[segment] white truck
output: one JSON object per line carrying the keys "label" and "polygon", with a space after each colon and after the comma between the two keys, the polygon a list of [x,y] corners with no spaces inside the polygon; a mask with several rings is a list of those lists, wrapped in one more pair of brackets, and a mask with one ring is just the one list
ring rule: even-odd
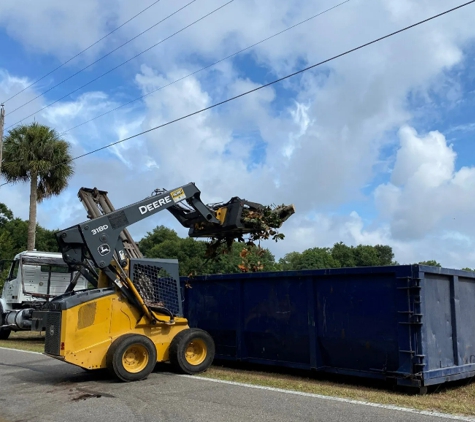
{"label": "white truck", "polygon": [[37,309],[52,298],[62,294],[69,289],[79,290],[88,288],[88,281],[81,275],[70,271],[63,258],[61,253],[28,251],[17,254],[11,264],[0,299],[0,339],[7,339],[12,331],[30,331],[34,322],[32,318],[33,311]]}

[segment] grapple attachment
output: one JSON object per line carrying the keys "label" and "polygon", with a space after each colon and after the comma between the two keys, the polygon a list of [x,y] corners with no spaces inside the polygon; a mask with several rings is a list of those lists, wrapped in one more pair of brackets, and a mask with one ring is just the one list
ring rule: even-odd
{"label": "grapple attachment", "polygon": [[233,238],[240,238],[244,235],[248,234],[253,235],[262,235],[266,233],[272,237],[282,225],[291,215],[295,213],[295,209],[293,205],[283,205],[273,208],[245,200],[234,196],[231,200],[224,204],[220,204],[212,206],[208,204],[208,208],[212,209],[219,224],[202,221],[191,226],[188,235],[192,237]]}

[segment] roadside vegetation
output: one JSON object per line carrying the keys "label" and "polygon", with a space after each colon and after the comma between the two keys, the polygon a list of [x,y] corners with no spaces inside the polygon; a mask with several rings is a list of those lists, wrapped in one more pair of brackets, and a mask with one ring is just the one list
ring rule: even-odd
{"label": "roadside vegetation", "polygon": [[42,353],[44,350],[44,340],[45,338],[44,333],[32,332],[28,332],[12,332],[8,340],[0,340],[0,347],[23,350]]}
{"label": "roadside vegetation", "polygon": [[436,387],[429,390],[428,394],[422,395],[396,387],[392,387],[385,383],[372,380],[322,374],[315,374],[305,371],[282,370],[269,368],[256,370],[250,369],[213,366],[210,370],[203,375],[204,377],[242,383],[302,392],[343,398],[353,400],[369,402],[435,412],[463,415],[475,415],[475,384],[472,379]]}

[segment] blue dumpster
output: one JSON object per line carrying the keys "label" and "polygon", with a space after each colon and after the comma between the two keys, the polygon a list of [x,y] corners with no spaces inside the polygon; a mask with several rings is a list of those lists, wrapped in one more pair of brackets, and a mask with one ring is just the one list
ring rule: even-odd
{"label": "blue dumpster", "polygon": [[471,272],[416,265],[371,267],[204,276],[181,280],[190,284],[192,288],[185,288],[184,311],[191,327],[206,329],[215,338],[217,359],[249,362],[384,379],[395,379],[399,385],[422,387],[474,376],[475,372],[475,274]]}

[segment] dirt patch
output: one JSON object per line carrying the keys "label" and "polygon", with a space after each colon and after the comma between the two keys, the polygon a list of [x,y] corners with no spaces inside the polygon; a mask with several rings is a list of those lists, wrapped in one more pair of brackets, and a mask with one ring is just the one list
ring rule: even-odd
{"label": "dirt patch", "polygon": [[100,398],[103,396],[100,394],[95,394],[87,393],[83,393],[76,397],[72,398],[72,401],[80,401],[89,399],[94,398]]}

